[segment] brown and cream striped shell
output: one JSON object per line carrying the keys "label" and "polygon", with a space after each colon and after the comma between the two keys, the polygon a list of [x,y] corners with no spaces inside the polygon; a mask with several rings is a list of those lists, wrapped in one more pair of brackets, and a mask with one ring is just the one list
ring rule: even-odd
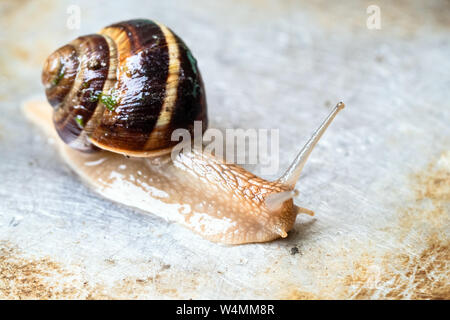
{"label": "brown and cream striped shell", "polygon": [[195,59],[188,48],[180,38],[164,25],[148,20],[131,20],[114,24],[102,29],[99,33],[80,37],[57,50],[48,57],[42,73],[42,81],[45,87],[48,101],[54,108],[53,119],[56,130],[64,142],[81,151],[89,151],[98,148],[133,156],[152,156],[168,152],[177,142],[171,140],[171,133],[178,128],[184,128],[193,132],[194,120],[202,121],[203,132],[207,126],[207,116],[205,92],[200,72]]}

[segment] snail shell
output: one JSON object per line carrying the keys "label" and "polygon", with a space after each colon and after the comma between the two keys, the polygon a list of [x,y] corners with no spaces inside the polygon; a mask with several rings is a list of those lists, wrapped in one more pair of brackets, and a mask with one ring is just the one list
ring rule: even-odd
{"label": "snail shell", "polygon": [[142,157],[153,156],[169,152],[176,142],[170,139],[173,131],[178,128],[184,128],[192,133],[194,121],[198,120],[202,121],[203,131],[207,128],[207,111],[204,86],[196,60],[184,42],[166,26],[149,20],[132,20],[114,24],[104,28],[99,33],[80,37],[52,53],[45,62],[42,78],[48,101],[54,107],[53,120],[56,130],[63,141],[77,150],[90,151],[96,147],[113,152]]}

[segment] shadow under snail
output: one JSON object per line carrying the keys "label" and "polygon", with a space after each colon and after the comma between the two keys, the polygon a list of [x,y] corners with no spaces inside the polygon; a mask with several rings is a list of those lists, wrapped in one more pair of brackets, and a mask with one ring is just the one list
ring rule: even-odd
{"label": "shadow under snail", "polygon": [[194,121],[202,121],[203,133],[207,127],[207,108],[202,78],[196,61],[191,52],[181,39],[164,25],[148,20],[130,20],[104,27],[99,33],[80,37],[57,50],[48,57],[43,70],[42,79],[48,101],[53,109],[44,101],[28,101],[24,107],[25,113],[30,120],[45,130],[48,135],[56,138],[58,149],[68,165],[99,193],[108,199],[152,213],[185,226],[209,240],[229,244],[237,244],[269,241],[285,236],[292,229],[298,213],[314,214],[310,210],[294,205],[293,200],[296,194],[295,186],[306,160],[324,132],[344,104],[339,103],[316,131],[284,174],[275,181],[268,181],[258,177],[235,164],[230,164],[194,148],[171,157],[170,153],[176,142],[170,140],[174,129],[183,128],[193,132]]}

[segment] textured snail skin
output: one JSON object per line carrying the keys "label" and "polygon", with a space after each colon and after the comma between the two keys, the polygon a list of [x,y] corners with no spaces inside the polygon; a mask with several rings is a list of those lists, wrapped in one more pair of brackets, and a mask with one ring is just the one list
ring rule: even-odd
{"label": "textured snail skin", "polygon": [[42,72],[42,81],[45,87],[48,101],[54,107],[53,120],[56,130],[63,141],[79,151],[90,151],[98,148],[128,155],[145,157],[169,152],[175,143],[170,138],[172,131],[178,128],[185,128],[192,132],[194,120],[202,120],[203,132],[207,126],[207,109],[203,81],[195,59],[189,49],[180,38],[164,25],[148,20],[131,20],[114,24],[104,28],[97,34],[82,36],[57,50],[48,57]]}
{"label": "textured snail skin", "polygon": [[110,200],[143,210],[183,225],[211,241],[229,244],[237,244],[270,241],[280,237],[286,237],[288,231],[292,229],[299,208],[294,205],[292,199],[283,202],[278,210],[269,210],[265,204],[265,199],[270,195],[293,189],[277,182],[267,181],[256,176],[235,165],[226,164],[214,157],[193,152],[182,152],[173,161],[169,155],[150,159],[140,158],[126,158],[122,155],[106,151],[83,153],[69,147],[58,138],[52,124],[51,108],[44,102],[27,102],[24,109],[27,117],[46,132],[49,137],[55,138],[57,147],[66,163],[96,191]]}

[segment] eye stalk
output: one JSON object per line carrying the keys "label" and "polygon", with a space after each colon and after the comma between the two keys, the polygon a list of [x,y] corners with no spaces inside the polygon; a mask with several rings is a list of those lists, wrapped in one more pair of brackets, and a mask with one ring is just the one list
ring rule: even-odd
{"label": "eye stalk", "polygon": [[280,177],[278,181],[292,188],[294,188],[299,178],[303,168],[309,156],[316,145],[339,111],[343,110],[345,106],[344,102],[339,102],[334,108],[328,116],[323,122],[316,130],[311,137],[298,154],[292,163],[284,174]]}

